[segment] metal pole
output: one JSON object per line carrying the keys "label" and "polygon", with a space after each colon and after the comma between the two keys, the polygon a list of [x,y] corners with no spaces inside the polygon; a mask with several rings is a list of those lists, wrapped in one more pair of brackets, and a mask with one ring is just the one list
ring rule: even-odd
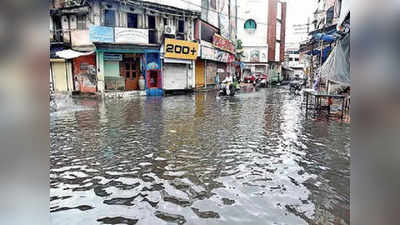
{"label": "metal pole", "polygon": [[322,76],[321,72],[322,73],[321,69],[322,71],[322,66],[323,50],[323,42],[321,39],[320,44],[320,49],[321,47],[320,56],[320,60],[319,75],[319,79],[318,90],[320,90],[321,84],[321,74]]}
{"label": "metal pole", "polygon": [[205,79],[205,88],[207,88],[207,60],[205,60],[205,75],[204,73]]}

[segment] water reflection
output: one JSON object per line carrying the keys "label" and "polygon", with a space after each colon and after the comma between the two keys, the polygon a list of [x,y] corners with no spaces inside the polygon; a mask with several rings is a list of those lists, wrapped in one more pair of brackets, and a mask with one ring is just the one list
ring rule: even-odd
{"label": "water reflection", "polygon": [[89,110],[52,114],[50,124],[51,149],[50,160],[51,166],[50,175],[51,219],[53,224],[264,224],[349,224],[349,170],[350,126],[333,121],[313,121],[306,119],[300,109],[299,100],[278,89],[263,89],[258,92],[242,93],[232,98],[216,98],[215,93],[203,93],[185,96],[143,98],[128,100],[76,100],[77,105],[90,105]]}

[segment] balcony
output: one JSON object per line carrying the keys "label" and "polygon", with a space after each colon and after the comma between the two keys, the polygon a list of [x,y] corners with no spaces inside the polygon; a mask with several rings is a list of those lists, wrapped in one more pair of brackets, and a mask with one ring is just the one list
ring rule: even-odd
{"label": "balcony", "polygon": [[64,32],[61,30],[55,30],[57,31],[51,30],[50,33],[50,42],[53,43],[63,43],[64,41]]}

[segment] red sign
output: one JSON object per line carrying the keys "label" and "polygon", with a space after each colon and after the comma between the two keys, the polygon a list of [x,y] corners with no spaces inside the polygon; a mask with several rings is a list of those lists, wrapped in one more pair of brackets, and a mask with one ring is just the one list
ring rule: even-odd
{"label": "red sign", "polygon": [[220,35],[214,34],[213,41],[213,45],[218,48],[229,52],[234,53],[235,49],[235,46],[229,40],[222,37]]}

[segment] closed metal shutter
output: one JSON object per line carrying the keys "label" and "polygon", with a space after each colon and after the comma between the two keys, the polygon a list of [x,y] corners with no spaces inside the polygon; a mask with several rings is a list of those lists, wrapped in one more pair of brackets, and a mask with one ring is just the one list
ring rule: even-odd
{"label": "closed metal shutter", "polygon": [[181,90],[188,89],[188,65],[186,64],[170,63],[166,63],[165,65],[164,63],[163,84],[163,88],[166,90]]}

